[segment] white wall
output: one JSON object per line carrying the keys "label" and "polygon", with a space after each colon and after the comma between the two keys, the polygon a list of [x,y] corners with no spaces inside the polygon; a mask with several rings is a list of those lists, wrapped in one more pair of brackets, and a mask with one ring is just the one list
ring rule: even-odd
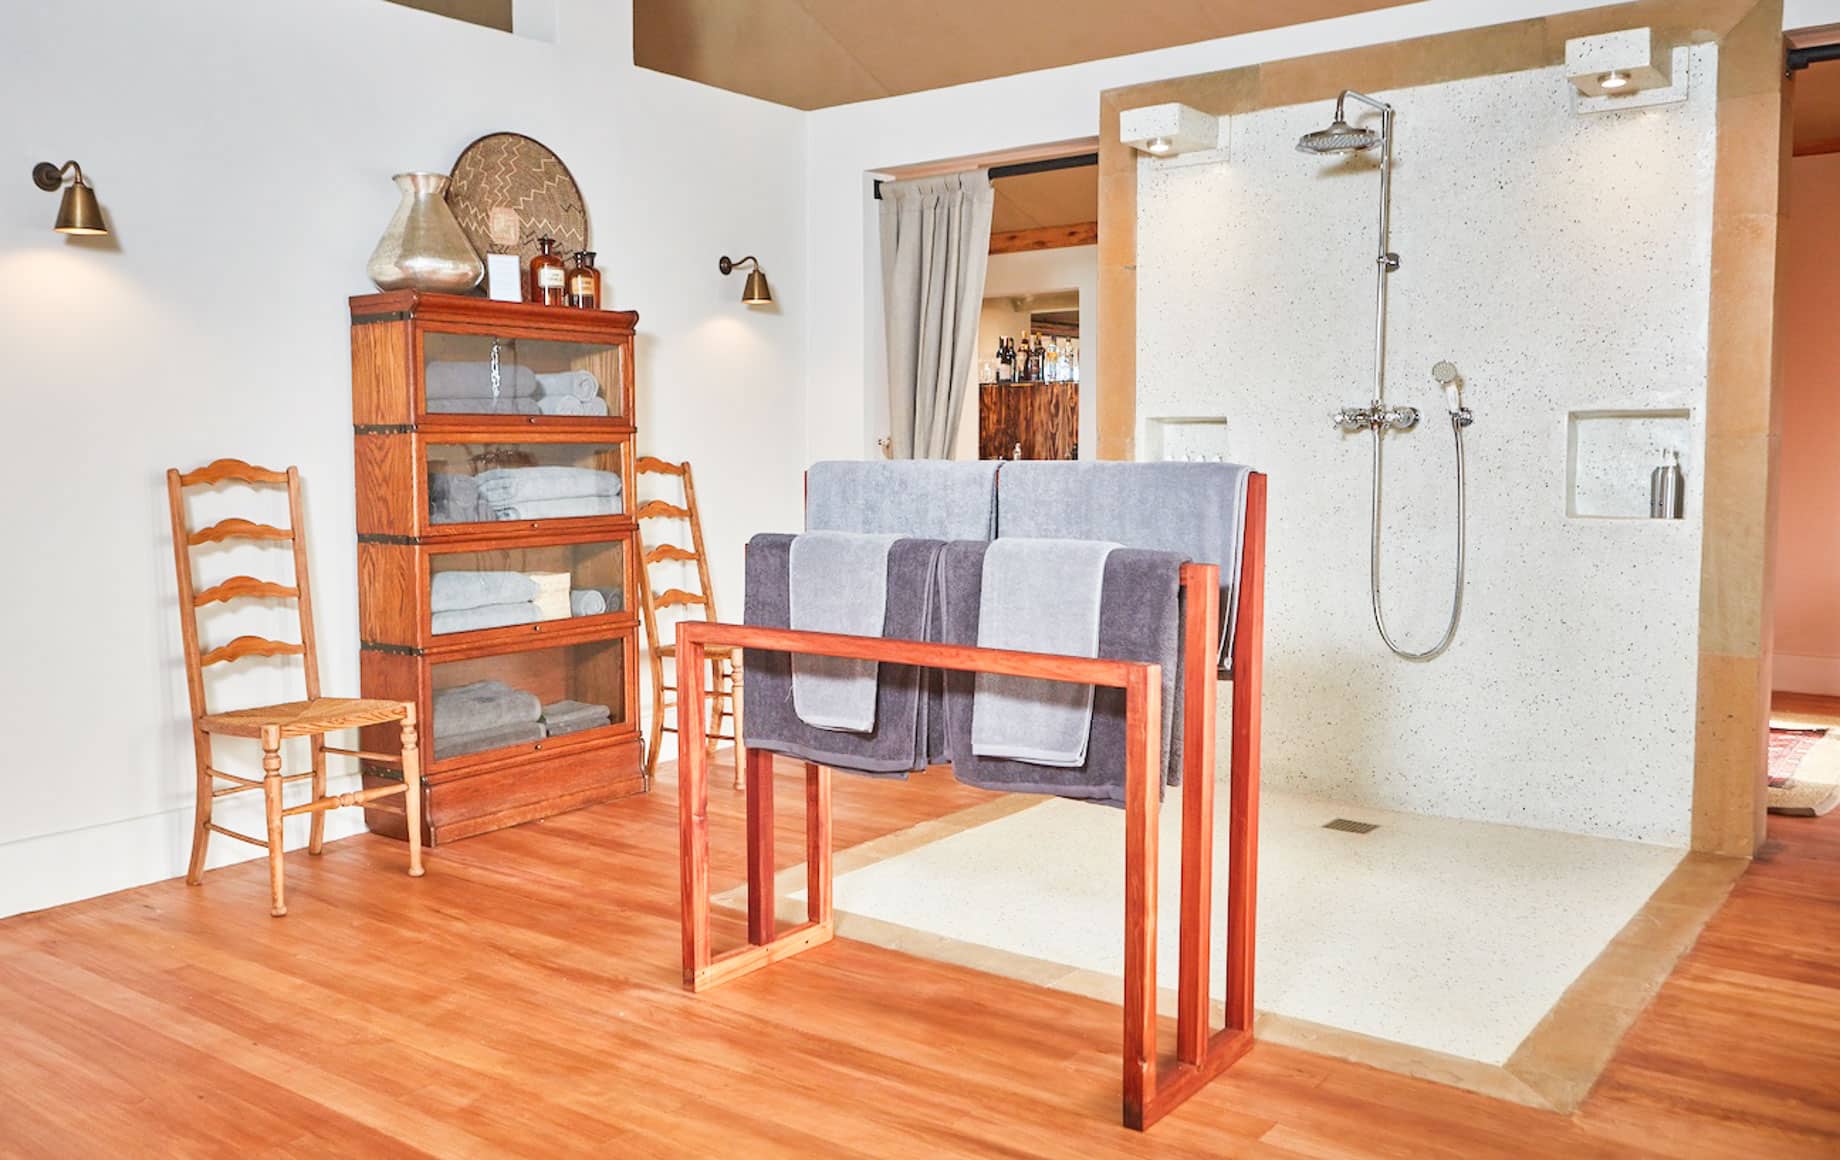
{"label": "white wall", "polygon": [[[1368,607],[1372,436],[1335,432],[1328,413],[1372,399],[1374,210],[1379,184],[1372,158],[1316,159],[1295,153],[1297,136],[1327,122],[1328,101],[1234,116],[1229,161],[1198,165],[1140,162],[1137,257],[1139,424],[1160,415],[1224,415],[1229,458],[1265,469],[1271,479],[1264,771],[1271,786],[1379,807],[1682,845],[1689,835],[1694,763],[1701,507],[1716,115],[1716,47],[1693,49],[1689,101],[1651,109],[1578,116],[1561,66],[1378,93],[1399,108],[1392,213],[1400,270],[1391,277],[1387,402],[1421,408],[1419,429],[1385,436],[1383,607],[1396,640],[1415,651],[1437,642],[1449,616],[1456,523],[1453,442],[1433,363],[1451,359],[1467,380],[1468,571],[1463,618],[1450,651],[1422,665],[1393,658],[1380,642]],[[1687,484],[1685,520],[1646,519],[1649,471],[1668,449],[1681,452]],[[1684,411],[1668,430],[1652,420],[1596,419],[1577,438],[1580,515],[1568,513],[1568,418],[1579,411]]]}
{"label": "white wall", "polygon": [[[542,139],[569,164],[586,197],[611,304],[639,309],[639,448],[696,462],[720,592],[737,604],[740,541],[758,527],[796,527],[803,452],[803,114],[632,67],[628,4],[562,0],[555,44],[487,30],[375,0],[61,0],[56,4],[8,4],[0,18],[0,106],[8,109],[15,179],[0,183],[0,346],[8,356],[8,450],[0,458],[0,537],[16,564],[0,572],[1,732],[0,915],[182,873],[190,836],[192,765],[162,471],[227,455],[301,468],[306,480],[323,670],[328,692],[358,689],[347,295],[369,291],[363,264],[398,200],[389,176],[405,169],[444,170],[471,139],[506,129]],[[116,235],[98,245],[51,233],[57,200],[25,180],[29,162],[77,158],[93,181]],[[758,253],[782,300],[778,312],[750,312],[714,266],[720,254]],[[221,688],[227,705],[286,693],[285,683],[258,667]],[[258,810],[225,808],[232,822],[259,831]],[[356,829],[356,811],[338,812],[331,833]],[[216,855],[247,857],[239,843],[217,840]],[[248,763],[229,743],[231,769]]]}

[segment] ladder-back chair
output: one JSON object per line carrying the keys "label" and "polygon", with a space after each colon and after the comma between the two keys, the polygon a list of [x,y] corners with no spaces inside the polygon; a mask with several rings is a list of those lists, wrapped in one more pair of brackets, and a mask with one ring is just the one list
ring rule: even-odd
{"label": "ladder-back chair", "polygon": [[[201,883],[209,836],[218,833],[268,849],[272,915],[284,916],[283,824],[286,817],[311,813],[308,853],[322,853],[325,810],[400,795],[407,825],[411,877],[423,875],[420,844],[420,764],[415,707],[412,702],[321,697],[311,605],[306,540],[298,469],[278,471],[222,458],[193,472],[167,471],[179,599],[197,768],[197,802],[187,883]],[[302,657],[307,700],[214,713],[207,710],[204,669],[248,657]],[[200,653],[197,610],[213,603],[248,598],[293,600],[297,606],[300,642],[292,643],[245,635]],[[184,489],[229,483],[287,488],[290,527],[282,528],[231,517],[194,531],[186,515]],[[191,549],[227,541],[291,543],[294,573],[292,586],[240,574],[200,591],[193,584]],[[403,784],[327,796],[326,754],[338,754],[402,770]],[[215,823],[211,814],[217,797],[256,790],[264,792],[267,838],[255,838]],[[263,777],[259,780],[225,773],[212,765],[212,738],[219,735],[257,739],[262,749]],[[401,756],[327,746],[325,733],[399,721]],[[282,775],[281,743],[295,737],[310,737],[311,769]],[[310,800],[291,807],[282,802],[286,783],[311,778]]]}
{"label": "ladder-back chair", "polygon": [[[648,456],[639,458],[634,469],[640,475],[674,477],[681,483],[682,505],[655,498],[645,502],[635,511],[640,530],[642,606],[652,684],[652,712],[644,775],[648,786],[654,778],[662,732],[678,732],[676,725],[665,725],[666,709],[678,709],[674,635],[660,636],[658,613],[677,606],[700,611],[700,620],[718,621],[690,462],[674,463]],[[707,650],[711,673],[707,684],[710,719],[705,732],[712,752],[717,740],[733,741],[736,760],[734,787],[743,786],[741,758],[743,695],[742,650],[713,647]],[[698,592],[678,587],[656,592],[649,571],[655,563],[694,563]],[[689,549],[664,541],[646,549],[643,528],[647,521],[676,520],[688,525],[691,543]],[[672,680],[667,686],[664,669],[666,661],[672,661]],[[724,716],[732,720],[732,732],[721,733]]]}

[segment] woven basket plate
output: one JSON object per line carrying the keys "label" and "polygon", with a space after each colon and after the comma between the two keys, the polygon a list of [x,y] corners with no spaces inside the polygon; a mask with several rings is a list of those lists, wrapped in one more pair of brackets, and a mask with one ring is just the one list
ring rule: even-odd
{"label": "woven basket plate", "polygon": [[515,133],[498,133],[479,138],[464,149],[452,167],[446,197],[465,234],[480,254],[518,252],[523,266],[538,252],[537,238],[554,237],[557,252],[565,256],[590,247],[585,205],[570,171],[553,152],[534,139]]}

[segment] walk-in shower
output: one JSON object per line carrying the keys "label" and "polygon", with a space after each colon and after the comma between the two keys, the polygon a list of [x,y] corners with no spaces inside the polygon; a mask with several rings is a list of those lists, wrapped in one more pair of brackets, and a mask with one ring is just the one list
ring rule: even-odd
{"label": "walk-in shower", "polygon": [[[1381,542],[1384,433],[1414,429],[1420,418],[1416,407],[1387,405],[1385,393],[1388,287],[1390,275],[1400,267],[1399,255],[1390,251],[1390,206],[1394,113],[1393,106],[1350,89],[1337,97],[1334,119],[1327,128],[1305,134],[1297,143],[1298,151],[1315,155],[1346,155],[1379,147],[1378,249],[1376,271],[1373,398],[1368,406],[1343,408],[1333,413],[1334,424],[1347,433],[1366,429],[1372,433],[1372,498],[1370,528],[1370,593],[1375,626],[1387,648],[1402,659],[1427,662],[1443,653],[1453,640],[1461,614],[1465,574],[1466,481],[1462,430],[1473,420],[1461,400],[1462,379],[1453,364],[1441,360],[1433,369],[1433,377],[1444,389],[1455,446],[1456,480],[1456,567],[1450,614],[1443,636],[1429,649],[1414,652],[1401,647],[1392,637],[1386,625],[1381,598]],[[1379,112],[1379,130],[1349,125],[1344,108],[1350,99]]]}

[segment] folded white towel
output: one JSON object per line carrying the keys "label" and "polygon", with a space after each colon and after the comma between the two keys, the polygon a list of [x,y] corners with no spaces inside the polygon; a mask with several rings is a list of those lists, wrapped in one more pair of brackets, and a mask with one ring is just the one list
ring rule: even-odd
{"label": "folded white towel", "polygon": [[567,396],[582,400],[596,399],[600,393],[600,384],[593,374],[585,370],[572,370],[564,372],[536,374],[537,394],[541,397]]}
{"label": "folded white towel", "polygon": [[496,505],[491,507],[494,519],[501,520],[528,520],[616,515],[622,510],[617,496],[588,496],[547,499],[519,500],[502,506]]}
{"label": "folded white towel", "polygon": [[543,414],[560,416],[605,417],[609,412],[605,401],[597,397],[581,399],[571,395],[552,395],[541,397],[534,401],[536,410]]}
{"label": "folded white towel", "polygon": [[480,497],[496,507],[524,501],[598,496],[604,497],[621,495],[621,481],[619,473],[588,468],[561,466],[534,466],[517,468],[495,468],[480,473],[475,477]]}

